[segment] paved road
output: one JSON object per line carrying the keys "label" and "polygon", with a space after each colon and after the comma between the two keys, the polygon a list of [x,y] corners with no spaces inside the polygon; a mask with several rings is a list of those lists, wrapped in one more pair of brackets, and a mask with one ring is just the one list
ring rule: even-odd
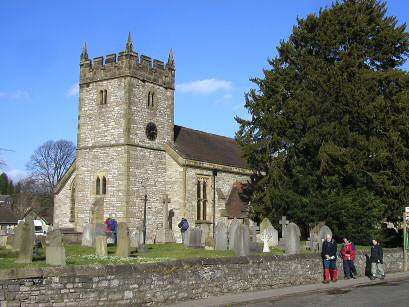
{"label": "paved road", "polygon": [[234,304],[231,306],[250,306],[258,307],[277,306],[281,307],[314,306],[365,306],[372,307],[383,306],[398,307],[409,306],[409,278],[402,280],[396,280],[388,281],[387,279],[381,283],[361,285],[356,287],[337,289],[330,289],[323,292],[308,294],[301,294],[289,297],[285,297],[249,302],[242,304]]}

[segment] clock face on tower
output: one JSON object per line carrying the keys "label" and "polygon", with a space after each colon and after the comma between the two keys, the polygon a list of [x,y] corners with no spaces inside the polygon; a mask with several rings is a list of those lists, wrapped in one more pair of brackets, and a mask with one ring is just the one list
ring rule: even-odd
{"label": "clock face on tower", "polygon": [[156,139],[157,135],[157,128],[155,124],[151,122],[147,124],[146,129],[146,135],[149,140],[154,141]]}

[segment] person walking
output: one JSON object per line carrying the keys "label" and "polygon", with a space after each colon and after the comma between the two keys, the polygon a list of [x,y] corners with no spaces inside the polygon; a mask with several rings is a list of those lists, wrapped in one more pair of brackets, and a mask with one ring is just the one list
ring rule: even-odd
{"label": "person walking", "polygon": [[370,278],[371,280],[375,280],[376,278],[380,278],[382,281],[385,277],[384,267],[383,256],[383,250],[378,241],[374,239],[372,241],[371,255],[370,259],[371,263],[371,272],[372,274]]}
{"label": "person walking", "polygon": [[186,242],[185,241],[185,234],[189,227],[189,222],[188,224],[187,218],[186,220],[183,216],[179,224],[178,225],[179,229],[180,227],[182,238],[182,243]]}
{"label": "person walking", "polygon": [[345,279],[349,279],[352,278],[356,279],[356,276],[357,272],[355,267],[354,262],[356,255],[356,253],[355,246],[346,238],[343,239],[344,243],[343,246],[341,250],[342,260],[343,258],[343,264]]}
{"label": "person walking", "polygon": [[331,279],[333,282],[337,282],[338,275],[336,263],[337,257],[337,243],[332,239],[332,235],[331,234],[327,234],[326,236],[326,240],[323,242],[322,247],[322,251],[321,255],[323,259],[324,263],[324,283],[329,283]]}

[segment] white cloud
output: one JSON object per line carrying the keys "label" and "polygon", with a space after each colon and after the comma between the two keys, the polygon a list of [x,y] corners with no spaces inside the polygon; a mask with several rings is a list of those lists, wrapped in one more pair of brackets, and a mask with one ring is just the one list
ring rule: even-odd
{"label": "white cloud", "polygon": [[16,183],[22,179],[26,177],[27,177],[28,173],[26,171],[18,169],[13,169],[5,171],[9,179],[13,180],[14,183]]}
{"label": "white cloud", "polygon": [[79,94],[79,86],[76,82],[76,84],[74,84],[67,90],[66,95],[70,97],[74,96],[78,96]]}
{"label": "white cloud", "polygon": [[183,83],[177,84],[177,90],[184,93],[207,94],[220,91],[229,92],[232,88],[232,82],[224,80],[219,80],[212,78],[210,79],[199,80]]}
{"label": "white cloud", "polygon": [[221,104],[229,102],[233,97],[233,95],[229,93],[224,94],[221,98],[220,96],[220,98],[215,100],[214,102],[217,104]]}
{"label": "white cloud", "polygon": [[28,92],[27,91],[17,90],[18,91],[8,92],[1,92],[0,90],[0,99],[19,100],[29,100],[30,98],[30,96]]}

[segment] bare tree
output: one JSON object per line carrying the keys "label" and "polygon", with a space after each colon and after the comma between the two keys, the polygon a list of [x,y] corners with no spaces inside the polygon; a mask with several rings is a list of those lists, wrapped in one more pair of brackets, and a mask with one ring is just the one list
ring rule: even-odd
{"label": "bare tree", "polygon": [[31,177],[41,185],[43,185],[48,193],[52,193],[53,189],[58,182],[69,168],[75,159],[75,145],[70,141],[65,140],[53,141],[51,140],[46,142],[35,150],[27,166],[28,171],[31,173]]}

